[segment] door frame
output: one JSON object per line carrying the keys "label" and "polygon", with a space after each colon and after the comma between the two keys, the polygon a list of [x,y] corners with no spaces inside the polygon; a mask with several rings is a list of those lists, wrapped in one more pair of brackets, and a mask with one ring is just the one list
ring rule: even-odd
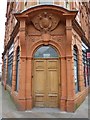
{"label": "door frame", "polygon": [[[34,74],[34,60],[53,60],[51,59],[56,60],[58,60],[58,108],[60,108],[60,101],[61,91],[60,86],[61,88],[61,72],[60,71],[61,67],[59,66],[61,66],[61,62],[60,57],[56,58],[34,58],[33,56],[32,61],[32,109],[34,106],[34,96],[33,98],[34,94],[34,86],[33,88],[34,76],[33,78]],[[37,49],[35,49],[34,53],[35,53]],[[57,53],[59,54],[57,50],[56,48]],[[40,46],[39,45],[39,47],[40,47]]]}

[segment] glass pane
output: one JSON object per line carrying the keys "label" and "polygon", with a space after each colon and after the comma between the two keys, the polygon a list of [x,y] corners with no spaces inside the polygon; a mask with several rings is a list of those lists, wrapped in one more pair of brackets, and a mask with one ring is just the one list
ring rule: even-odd
{"label": "glass pane", "polygon": [[34,55],[34,58],[58,58],[59,57],[58,54],[55,49],[50,46],[43,46],[39,48]]}
{"label": "glass pane", "polygon": [[8,68],[8,78],[7,82],[11,87],[12,83],[12,65],[9,65]]}

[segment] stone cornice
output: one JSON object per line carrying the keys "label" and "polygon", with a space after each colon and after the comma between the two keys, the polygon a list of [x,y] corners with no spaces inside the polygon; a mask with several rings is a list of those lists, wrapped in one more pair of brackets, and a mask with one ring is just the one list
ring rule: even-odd
{"label": "stone cornice", "polygon": [[76,10],[69,10],[58,5],[37,5],[32,7],[31,7],[27,9],[17,13],[14,13],[15,16],[17,20],[18,20],[23,17],[28,17],[28,15],[33,14],[35,12],[42,10],[50,10],[57,11],[59,15],[60,13],[63,17],[64,15],[66,19],[67,15],[68,16],[72,18],[73,20],[77,14],[78,11]]}

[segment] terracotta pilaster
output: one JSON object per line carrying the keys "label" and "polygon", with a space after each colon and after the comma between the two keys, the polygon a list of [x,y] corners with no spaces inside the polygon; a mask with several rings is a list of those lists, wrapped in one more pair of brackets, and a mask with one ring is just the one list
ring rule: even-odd
{"label": "terracotta pilaster", "polygon": [[72,37],[72,21],[70,17],[67,17],[66,22],[66,47],[67,45],[66,50],[66,67],[67,71],[66,75],[67,79],[67,84],[66,82],[67,86],[67,111],[70,111],[68,112],[73,111],[74,111],[74,93],[73,78],[73,74],[72,59],[72,51],[71,47]]}
{"label": "terracotta pilaster", "polygon": [[26,74],[26,107],[27,109],[31,109],[32,107],[32,71],[31,73],[32,69],[32,66],[31,68],[32,64],[32,58],[31,57],[27,57],[26,68],[27,66],[26,71],[27,71]]}
{"label": "terracotta pilaster", "polygon": [[66,62],[65,57],[61,57],[61,65],[60,63],[61,72],[60,70],[61,75],[60,88],[61,93],[60,94],[61,98],[60,99],[60,108],[63,112],[64,111],[66,110]]}
{"label": "terracotta pilaster", "polygon": [[25,33],[25,29],[26,25],[25,22],[25,18],[21,18],[23,19],[20,19],[20,27],[19,31],[20,45],[20,49],[21,47],[20,52],[20,64],[19,68],[20,66],[19,70],[20,68],[19,79],[19,92],[18,90],[19,95],[19,99],[21,106],[20,107],[21,109],[25,109],[26,107],[26,101],[25,103],[26,95],[25,91],[26,87],[25,88],[26,84],[26,48]]}

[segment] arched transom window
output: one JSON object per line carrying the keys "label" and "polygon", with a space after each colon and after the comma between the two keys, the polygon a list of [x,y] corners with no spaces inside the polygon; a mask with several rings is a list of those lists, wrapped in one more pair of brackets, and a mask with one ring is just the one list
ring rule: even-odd
{"label": "arched transom window", "polygon": [[59,56],[56,50],[51,46],[42,46],[38,49],[37,50],[34,55],[34,58],[58,58]]}

